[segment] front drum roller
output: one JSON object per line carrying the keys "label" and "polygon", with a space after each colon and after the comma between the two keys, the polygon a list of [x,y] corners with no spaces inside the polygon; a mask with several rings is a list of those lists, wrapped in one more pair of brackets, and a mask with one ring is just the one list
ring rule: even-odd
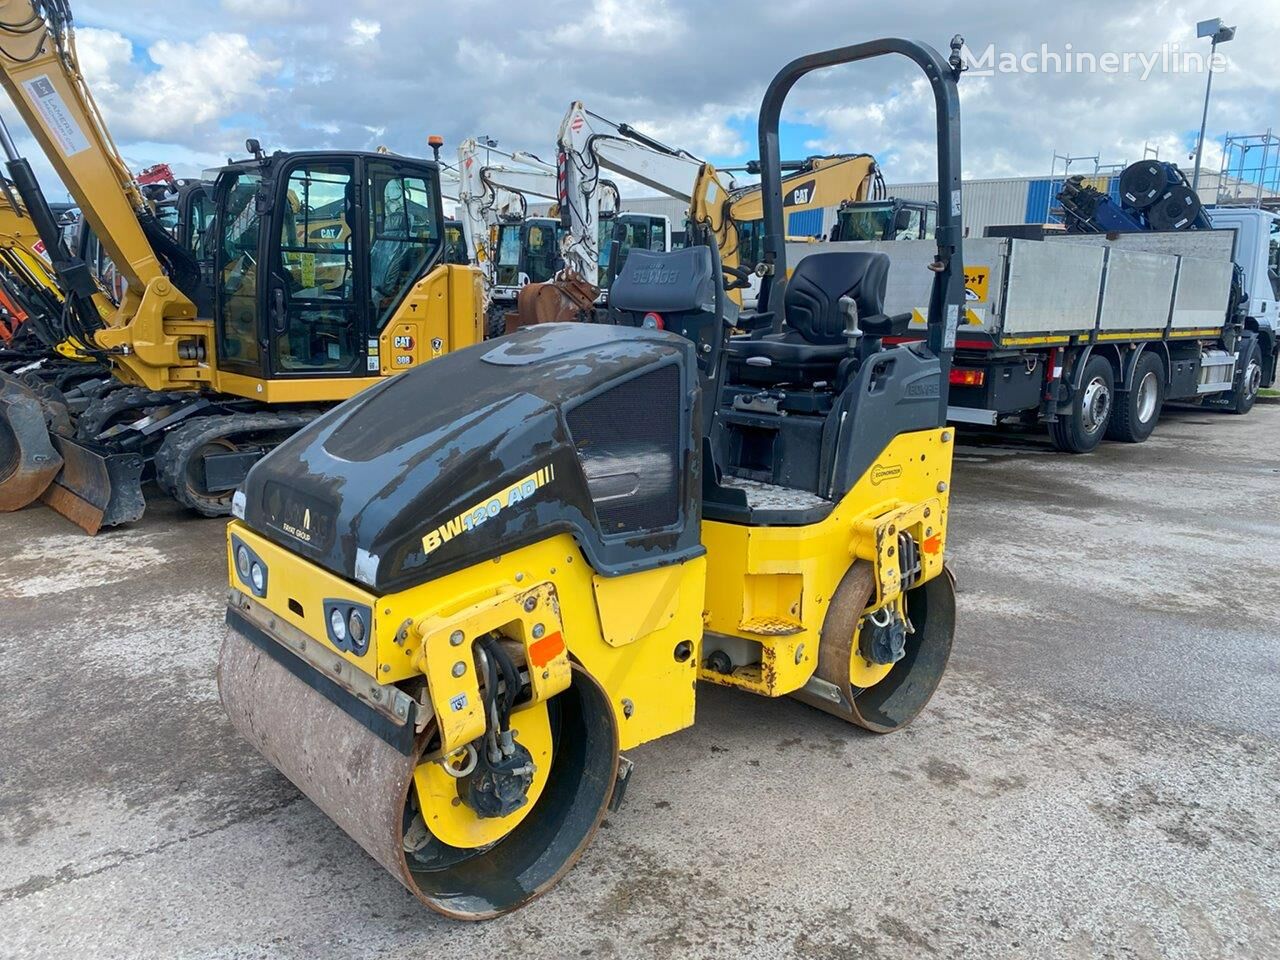
{"label": "front drum roller", "polygon": [[481,920],[507,913],[549,890],[571,867],[594,835],[612,795],[618,768],[617,726],[606,695],[592,678],[575,664],[572,686],[545,705],[555,744],[549,773],[519,823],[500,839],[467,848],[451,846],[434,837],[424,840],[414,775],[433,735],[430,727],[420,735],[411,755],[404,755],[264,652],[236,628],[229,626],[221,651],[218,678],[221,701],[236,730],[328,816],[429,908],[454,919]]}
{"label": "front drum roller", "polygon": [[909,724],[927,704],[941,681],[951,652],[955,622],[954,578],[949,569],[906,593],[906,611],[915,632],[908,635],[903,657],[889,667],[870,663],[858,652],[859,624],[874,592],[872,565],[858,560],[846,572],[833,596],[823,623],[815,677],[818,681],[793,694],[798,700],[877,733],[890,733]]}

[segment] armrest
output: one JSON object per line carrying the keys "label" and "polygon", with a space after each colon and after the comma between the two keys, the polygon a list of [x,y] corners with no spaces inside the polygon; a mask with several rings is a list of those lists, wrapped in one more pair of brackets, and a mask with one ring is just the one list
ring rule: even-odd
{"label": "armrest", "polygon": [[764,313],[739,314],[735,323],[736,327],[749,333],[754,337],[759,333],[771,331],[775,315],[774,311],[762,312]]}
{"label": "armrest", "polygon": [[859,328],[867,335],[875,337],[898,336],[905,335],[912,319],[912,313],[902,313],[904,314],[888,315],[880,314],[860,317],[858,323]]}

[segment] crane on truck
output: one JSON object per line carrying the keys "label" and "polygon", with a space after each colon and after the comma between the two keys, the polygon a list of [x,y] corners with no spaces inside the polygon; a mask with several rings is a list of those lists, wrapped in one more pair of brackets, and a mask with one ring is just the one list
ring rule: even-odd
{"label": "crane on truck", "polygon": [[2,126],[0,136],[11,179],[47,247],[68,302],[67,315],[88,355],[111,367],[111,385],[78,412],[53,393],[5,376],[0,413],[0,509],[13,510],[39,498],[89,531],[139,518],[145,507],[141,483],[149,478],[184,505],[208,516],[228,513],[233,491],[260,457],[336,403],[379,381],[482,339],[480,275],[468,267],[445,264],[438,162],[375,152],[311,151],[265,153],[255,139],[246,143],[250,158],[221,167],[216,179],[212,310],[201,315],[194,297],[200,286],[199,264],[159,224],[114,145],[79,68],[71,13],[66,0],[4,0],[0,7],[0,82],[125,282],[123,296],[103,319],[90,302],[97,292],[86,265],[64,243],[29,164]]}
{"label": "crane on truck", "polygon": [[[945,671],[954,634],[955,593],[946,565],[953,431],[946,426],[948,357],[964,293],[960,236],[959,36],[947,60],[925,44],[891,38],[800,57],[772,78],[760,109],[766,315],[742,316],[728,297],[714,235],[698,230],[694,247],[667,252],[633,250],[611,288],[615,324],[544,324],[448,355],[432,367],[372,388],[300,432],[253,467],[227,533],[228,629],[219,657],[220,699],[235,729],[425,905],[455,919],[478,920],[510,912],[550,889],[581,855],[608,808],[618,809],[633,765],[620,752],[693,725],[699,680],[766,697],[790,696],[878,734],[902,729],[925,707]],[[898,254],[845,251],[809,256],[788,277],[778,137],[782,104],[794,83],[813,70],[900,54],[920,66],[934,95],[939,195],[957,198],[941,210],[932,260],[899,267]],[[893,346],[885,342],[911,319],[883,313],[888,276],[901,268],[930,278],[927,341]],[[307,537],[287,520],[309,504],[313,521]],[[756,816],[758,830],[784,835],[794,824]]]}

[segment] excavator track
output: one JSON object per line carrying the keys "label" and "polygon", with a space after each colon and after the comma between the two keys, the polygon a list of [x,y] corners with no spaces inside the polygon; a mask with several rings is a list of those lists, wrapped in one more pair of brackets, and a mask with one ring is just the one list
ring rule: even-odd
{"label": "excavator track", "polygon": [[134,413],[143,417],[149,409],[188,399],[193,395],[188,392],[158,392],[136,387],[126,387],[112,390],[101,399],[90,404],[76,420],[75,433],[77,439],[88,441],[96,440],[111,426],[125,419],[127,414]]}
{"label": "excavator track", "polygon": [[205,471],[200,459],[206,452],[220,450],[230,453],[242,452],[247,448],[260,448],[262,455],[319,415],[319,411],[237,413],[195,417],[169,431],[155,456],[156,481],[163,491],[183,505],[207,517],[229,516],[233,488],[209,490],[205,483]]}

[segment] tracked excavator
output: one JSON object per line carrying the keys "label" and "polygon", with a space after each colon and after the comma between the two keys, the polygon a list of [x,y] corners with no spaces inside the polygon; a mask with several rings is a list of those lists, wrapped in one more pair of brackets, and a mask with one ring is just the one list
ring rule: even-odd
{"label": "tracked excavator", "polygon": [[0,509],[14,510],[39,498],[89,531],[138,519],[146,508],[141,483],[153,479],[167,494],[204,515],[223,515],[250,466],[269,450],[332,406],[376,382],[483,339],[479,272],[446,262],[438,162],[388,154],[325,151],[266,154],[255,140],[246,144],[253,157],[221,168],[214,187],[213,288],[209,313],[199,311],[200,265],[158,222],[117,152],[78,67],[72,18],[66,0],[0,0],[0,81],[125,282],[123,295],[103,319],[91,301],[98,294],[87,267],[64,244],[37,181],[6,130],[0,130],[10,176],[50,253],[68,304],[66,315],[88,355],[111,368],[112,378],[94,395],[65,395],[48,382],[4,376],[0,395]]}
{"label": "tracked excavator", "polygon": [[[946,425],[948,369],[964,295],[960,221],[959,37],[948,60],[924,43],[888,38],[801,57],[773,77],[758,115],[764,205],[762,314],[741,317],[727,294],[715,235],[704,229],[688,250],[631,252],[611,291],[615,324],[544,324],[450,354],[425,369],[378,384],[290,437],[250,471],[227,532],[228,629],[219,660],[219,695],[236,729],[425,905],[451,917],[476,920],[509,912],[551,888],[581,855],[609,805],[619,805],[632,766],[620,752],[692,725],[699,681],[769,697],[791,696],[874,732],[900,730],[925,706],[945,670],[954,632],[955,596],[945,557],[953,435]],[[778,133],[782,104],[794,83],[814,70],[889,55],[904,57],[922,69],[935,103],[940,210],[925,342],[889,345],[911,320],[882,310],[892,253],[840,252],[809,256],[788,277]],[[874,823],[874,811],[833,811],[832,829],[859,829],[848,817]],[[786,833],[786,819],[764,815],[755,829]]]}

